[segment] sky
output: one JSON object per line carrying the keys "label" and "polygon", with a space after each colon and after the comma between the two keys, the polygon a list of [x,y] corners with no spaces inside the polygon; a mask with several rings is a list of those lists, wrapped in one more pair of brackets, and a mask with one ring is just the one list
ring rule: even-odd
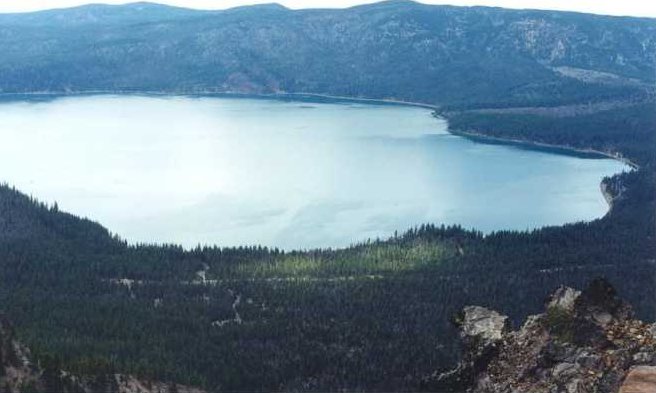
{"label": "sky", "polygon": [[[656,17],[656,0],[651,0],[422,0],[423,3],[461,5],[466,6],[479,5],[512,8],[525,8],[559,10],[573,11],[611,15]],[[376,2],[372,0],[150,0],[155,2],[191,8],[208,9],[222,9],[251,4],[277,2],[291,8],[338,8],[347,7],[359,4]],[[98,3],[117,4],[134,2],[122,0],[0,0],[0,12],[19,12],[76,6],[92,2]]]}

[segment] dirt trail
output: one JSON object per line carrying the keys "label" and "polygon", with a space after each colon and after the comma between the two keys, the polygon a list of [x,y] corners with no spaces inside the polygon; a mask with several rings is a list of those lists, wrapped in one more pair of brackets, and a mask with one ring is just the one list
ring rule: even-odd
{"label": "dirt trail", "polygon": [[243,321],[237,309],[241,302],[241,294],[235,293],[232,289],[228,289],[229,294],[235,298],[233,302],[232,307],[234,313],[234,317],[230,319],[213,321],[212,324],[213,327],[222,327],[226,325],[231,323],[235,323],[241,325]]}

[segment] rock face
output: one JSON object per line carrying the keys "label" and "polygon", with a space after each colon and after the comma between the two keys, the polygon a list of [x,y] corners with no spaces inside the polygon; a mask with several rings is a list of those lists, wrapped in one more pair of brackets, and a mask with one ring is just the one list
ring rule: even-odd
{"label": "rock face", "polygon": [[13,327],[4,316],[0,316],[0,386],[2,386],[2,392],[12,393],[17,392],[28,386],[46,388],[44,381],[40,377],[41,371],[31,363],[29,350],[14,339]]}
{"label": "rock face", "polygon": [[633,318],[631,307],[616,296],[615,290],[604,280],[594,280],[583,293],[567,287],[559,288],[547,302],[545,313],[529,317],[518,331],[509,331],[505,326],[506,319],[498,313],[478,307],[466,307],[458,321],[466,347],[463,359],[455,370],[426,378],[427,387],[433,391],[448,392],[495,393],[542,393],[547,392],[588,393],[656,393],[656,341],[652,326]]}
{"label": "rock face", "polygon": [[30,350],[19,342],[14,336],[13,328],[11,324],[5,317],[0,315],[0,393],[20,393],[24,392],[41,393],[123,393],[204,393],[202,390],[177,384],[154,381],[146,381],[130,376],[118,374],[87,376],[76,376],[61,370],[38,364],[32,361]]}
{"label": "rock face", "polygon": [[656,367],[650,366],[638,366],[629,373],[620,390],[620,393],[651,393],[656,392]]}
{"label": "rock face", "polygon": [[464,309],[463,316],[463,320],[461,324],[463,333],[465,337],[469,337],[476,336],[487,341],[493,341],[501,339],[502,335],[507,327],[507,317],[500,314],[482,307],[474,306],[469,306]]}

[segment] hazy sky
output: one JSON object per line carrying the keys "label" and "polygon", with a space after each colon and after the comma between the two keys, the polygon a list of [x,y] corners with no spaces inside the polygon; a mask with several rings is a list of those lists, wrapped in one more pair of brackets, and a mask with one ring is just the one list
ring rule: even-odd
{"label": "hazy sky", "polygon": [[[623,15],[656,17],[656,1],[652,0],[423,0],[423,3],[463,5],[478,5],[497,6],[511,8],[528,8],[562,10],[567,10],[612,15]],[[220,9],[249,4],[277,2],[291,8],[347,7],[352,5],[375,2],[371,0],[154,0],[152,1],[192,8],[211,9]],[[123,0],[0,0],[0,12],[16,12],[75,6],[92,2],[118,4],[132,2]]]}

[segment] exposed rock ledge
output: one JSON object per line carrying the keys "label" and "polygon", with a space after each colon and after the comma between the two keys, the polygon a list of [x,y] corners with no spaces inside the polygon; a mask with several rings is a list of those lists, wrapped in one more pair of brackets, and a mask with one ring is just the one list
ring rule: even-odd
{"label": "exposed rock ledge", "polygon": [[457,369],[444,373],[432,375],[425,380],[427,389],[439,392],[506,393],[656,393],[656,326],[634,319],[631,307],[617,297],[615,291],[605,280],[594,280],[583,293],[567,287],[560,287],[548,300],[545,313],[529,317],[519,331],[510,331],[502,314],[480,307],[466,307],[457,319],[467,349]]}

